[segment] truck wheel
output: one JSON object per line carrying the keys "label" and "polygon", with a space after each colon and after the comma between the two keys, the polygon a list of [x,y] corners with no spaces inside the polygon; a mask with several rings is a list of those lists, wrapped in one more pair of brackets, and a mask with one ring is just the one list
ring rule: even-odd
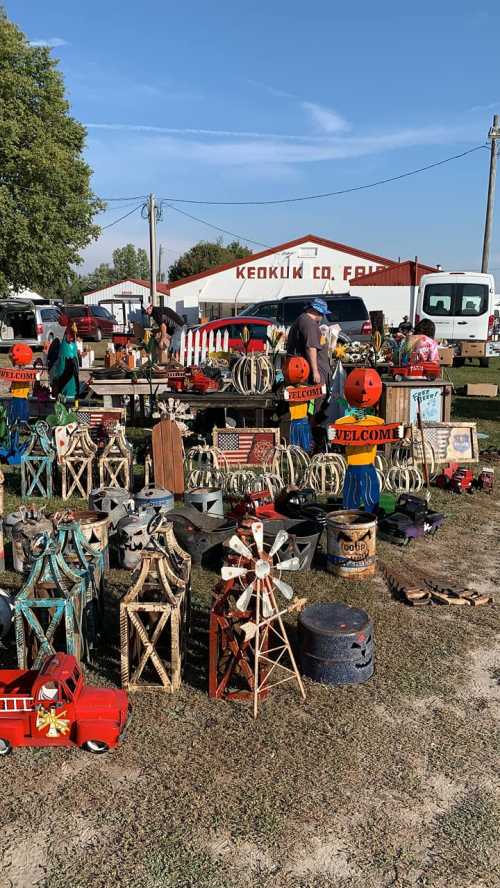
{"label": "truck wheel", "polygon": [[489,358],[485,357],[481,357],[480,359],[479,357],[479,363],[480,367],[484,368],[488,368],[489,366]]}
{"label": "truck wheel", "polygon": [[12,748],[10,743],[8,740],[0,738],[0,756],[4,756],[8,755],[11,751]]}
{"label": "truck wheel", "polygon": [[97,754],[101,754],[106,752],[109,750],[109,746],[105,742],[97,740],[89,740],[84,744],[84,748],[88,751]]}

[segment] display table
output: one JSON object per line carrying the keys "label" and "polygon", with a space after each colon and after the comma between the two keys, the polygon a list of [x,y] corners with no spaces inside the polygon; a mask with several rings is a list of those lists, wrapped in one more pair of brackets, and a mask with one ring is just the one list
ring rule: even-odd
{"label": "display table", "polygon": [[383,391],[380,403],[380,414],[387,423],[400,422],[406,426],[417,424],[418,402],[419,397],[422,422],[450,422],[452,387],[449,381],[442,379],[432,381],[426,380],[413,380],[397,382],[391,379],[383,379]]}
{"label": "display table", "polygon": [[192,392],[186,392],[178,393],[170,390],[167,379],[152,379],[151,385],[145,381],[133,383],[127,380],[98,380],[91,382],[90,388],[94,395],[103,398],[104,407],[121,406],[124,396],[130,397],[130,417],[132,422],[135,417],[135,409],[134,398],[138,396],[141,419],[145,417],[144,399],[151,396],[151,388],[155,395],[166,393],[174,399],[190,405],[193,410],[206,409],[212,407],[218,407],[224,409],[231,407],[244,413],[254,413],[256,427],[261,427],[265,425],[265,411],[271,411],[277,400],[275,395],[271,392],[265,395],[242,395],[233,391],[200,393]]}

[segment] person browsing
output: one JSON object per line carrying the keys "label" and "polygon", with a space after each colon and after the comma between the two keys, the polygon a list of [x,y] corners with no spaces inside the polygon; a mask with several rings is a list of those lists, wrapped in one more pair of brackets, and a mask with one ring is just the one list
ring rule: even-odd
{"label": "person browsing", "polygon": [[309,382],[316,384],[326,384],[330,373],[330,367],[327,341],[320,328],[321,323],[329,319],[327,302],[323,299],[315,298],[308,305],[295,321],[289,330],[287,344],[287,356],[299,355],[307,360],[311,369]]}

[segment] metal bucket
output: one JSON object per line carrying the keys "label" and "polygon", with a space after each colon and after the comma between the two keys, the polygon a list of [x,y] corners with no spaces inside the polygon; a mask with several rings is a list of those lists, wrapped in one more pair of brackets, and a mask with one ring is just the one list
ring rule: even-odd
{"label": "metal bucket", "polygon": [[376,561],[376,534],[377,518],[372,514],[363,512],[359,510],[342,510],[329,515],[327,521],[327,566],[329,571],[346,578],[368,577],[375,573]]}
{"label": "metal bucket", "polygon": [[149,510],[153,509],[156,513],[161,509],[169,510],[173,509],[175,504],[174,499],[174,495],[167,489],[160,487],[155,487],[152,485],[148,485],[135,495],[135,507],[137,511]]}
{"label": "metal bucket", "polygon": [[31,542],[39,533],[48,533],[52,536],[54,528],[50,519],[42,514],[34,511],[33,513],[26,512],[21,516],[21,510],[19,520],[12,526],[12,549],[13,567],[15,571],[22,573],[28,568],[31,562],[30,554]]}
{"label": "metal bucket", "polygon": [[149,523],[154,516],[154,509],[147,511],[145,510],[140,513],[132,513],[126,516],[119,521],[117,527],[117,531],[118,563],[120,568],[127,570],[134,570],[139,563],[142,553],[150,541],[151,536],[148,530]]}
{"label": "metal bucket", "polygon": [[315,681],[333,685],[356,684],[366,682],[372,675],[374,670],[373,653],[373,626],[368,614],[362,609],[350,607],[339,602],[316,603],[306,608],[298,617],[298,638],[300,662],[303,674]]}
{"label": "metal bucket", "polygon": [[91,491],[89,498],[89,508],[94,511],[103,513],[107,515],[109,520],[109,531],[114,531],[119,520],[127,515],[127,504],[134,502],[129,491],[121,488],[99,488]]}
{"label": "metal bucket", "polygon": [[104,558],[105,570],[109,569],[109,546],[108,533],[109,517],[104,512],[85,510],[71,510],[69,514],[69,520],[78,524],[87,542],[97,550],[103,553]]}
{"label": "metal bucket", "polygon": [[212,516],[221,518],[224,516],[223,505],[223,499],[222,490],[215,488],[198,488],[186,492],[184,495],[184,500],[186,504],[192,506],[202,513]]}

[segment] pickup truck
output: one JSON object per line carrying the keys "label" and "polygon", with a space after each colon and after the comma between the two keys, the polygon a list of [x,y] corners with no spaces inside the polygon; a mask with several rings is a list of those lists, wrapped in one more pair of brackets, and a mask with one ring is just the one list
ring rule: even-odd
{"label": "pickup truck", "polygon": [[72,655],[57,653],[47,658],[39,671],[31,670],[0,670],[0,755],[7,755],[13,746],[78,746],[94,753],[102,753],[117,745],[127,723],[129,714],[128,695],[122,690],[86,686],[80,665]]}

